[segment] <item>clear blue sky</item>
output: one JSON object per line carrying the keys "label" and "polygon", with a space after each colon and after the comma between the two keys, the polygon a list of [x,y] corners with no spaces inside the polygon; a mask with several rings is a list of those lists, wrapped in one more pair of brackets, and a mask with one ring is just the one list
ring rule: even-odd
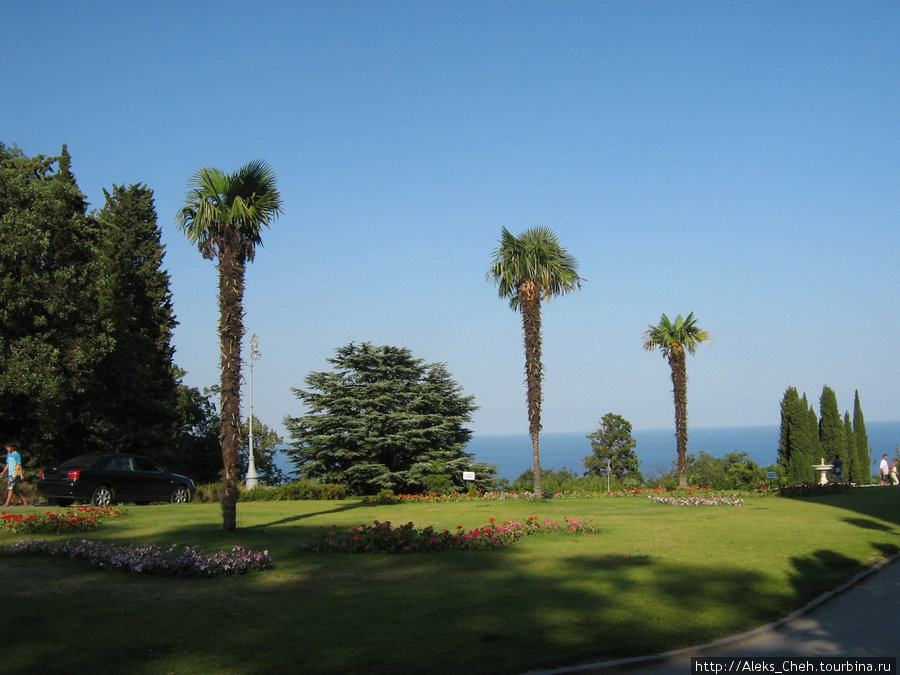
{"label": "clear blue sky", "polygon": [[586,288],[544,306],[545,431],[592,431],[606,412],[620,413],[638,429],[671,427],[673,414],[668,364],[641,348],[642,331],[662,315],[694,313],[715,339],[689,360],[689,422],[696,427],[778,424],[782,392],[792,384],[817,403],[824,383],[835,389],[843,413],[858,388],[868,421],[900,419],[900,123],[900,2],[645,2],[363,2],[115,2],[0,3],[1,139],[31,154],[55,154],[67,143],[80,187],[99,210],[105,186],[143,182],[154,189],[177,313],[176,358],[192,386],[218,382],[216,271],[184,238],[173,223],[191,175],[205,165],[231,171],[257,157],[273,165],[286,211],[268,232],[247,277],[245,347],[256,331],[263,356],[254,369],[254,413],[278,429],[284,416],[303,412],[291,392],[310,371],[325,370],[335,348],[355,340],[406,347],[429,362],[441,361],[479,405],[472,428],[479,434],[527,432],[521,322],[484,278],[501,231],[548,225],[579,262]]}

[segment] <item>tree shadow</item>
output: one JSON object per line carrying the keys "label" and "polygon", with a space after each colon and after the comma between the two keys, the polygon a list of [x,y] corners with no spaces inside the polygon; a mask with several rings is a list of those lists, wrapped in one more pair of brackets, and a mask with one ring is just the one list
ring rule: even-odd
{"label": "tree shadow", "polygon": [[844,522],[863,528],[868,529],[887,532],[895,530],[895,529],[875,520],[856,518],[845,518]]}
{"label": "tree shadow", "polygon": [[248,531],[257,530],[273,526],[286,524],[296,522],[317,516],[332,513],[339,513],[357,509],[364,506],[372,506],[357,500],[350,503],[341,505],[331,509],[327,509],[319,511],[314,511],[293,516],[266,523],[252,525],[240,528]]}

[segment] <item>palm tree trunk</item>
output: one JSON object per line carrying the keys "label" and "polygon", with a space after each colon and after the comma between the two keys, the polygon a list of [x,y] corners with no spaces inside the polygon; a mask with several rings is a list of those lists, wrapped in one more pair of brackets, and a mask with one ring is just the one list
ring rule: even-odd
{"label": "palm tree trunk", "polygon": [[222,510],[224,531],[229,532],[236,530],[236,506],[238,494],[237,460],[240,441],[240,389],[241,367],[241,342],[244,331],[242,301],[244,286],[244,263],[229,241],[222,245],[219,260],[220,347],[221,385],[221,440],[223,463],[223,481]]}
{"label": "palm tree trunk", "polygon": [[675,430],[677,453],[677,463],[679,475],[679,487],[687,488],[686,456],[688,436],[687,423],[687,396],[686,355],[684,350],[673,350],[670,354],[669,359],[673,389],[675,412]]}
{"label": "palm tree trunk", "polygon": [[542,369],[541,352],[542,348],[541,331],[540,286],[532,281],[521,282],[518,290],[523,320],[524,343],[526,362],[526,377],[529,430],[532,443],[534,482],[534,495],[540,497],[542,493],[541,488],[539,437],[541,428],[542,380]]}

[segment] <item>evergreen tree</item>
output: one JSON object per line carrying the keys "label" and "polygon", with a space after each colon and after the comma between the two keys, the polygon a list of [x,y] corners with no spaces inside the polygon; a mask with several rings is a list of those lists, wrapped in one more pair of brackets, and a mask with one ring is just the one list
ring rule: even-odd
{"label": "evergreen tree", "polygon": [[849,412],[845,412],[843,430],[845,454],[844,465],[844,470],[842,480],[848,482],[853,482],[858,483],[856,476],[858,473],[858,458],[855,447],[855,439],[853,433],[851,420]]}
{"label": "evergreen tree", "polygon": [[376,347],[367,342],[340,347],[329,361],[335,368],[330,372],[313,372],[306,377],[307,390],[293,389],[294,393],[309,411],[305,416],[284,419],[294,444],[286,451],[300,473],[310,478],[341,484],[357,494],[373,493],[383,489],[419,491],[434,483],[448,483],[457,489],[465,489],[461,472],[472,469],[480,479],[493,483],[496,468],[474,463],[463,450],[472,433],[465,427],[476,407],[471,396],[463,396],[443,364],[426,364],[407,349],[388,346]]}
{"label": "evergreen tree", "polygon": [[97,373],[98,365],[115,344],[108,325],[100,316],[96,294],[99,271],[95,247],[96,232],[86,214],[86,200],[75,182],[66,147],[59,158],[27,157],[19,150],[0,144],[0,331],[0,435],[20,440],[28,460],[37,465],[54,462],[62,451],[86,448],[91,434],[80,414],[86,392]]}
{"label": "evergreen tree", "polygon": [[842,460],[846,469],[847,463],[843,426],[835,393],[830,387],[824,385],[820,400],[820,417],[818,425],[818,438],[821,445],[823,456],[826,463],[830,463],[836,457]]}
{"label": "evergreen tree", "polygon": [[100,276],[97,290],[100,314],[110,327],[116,346],[102,359],[86,396],[86,424],[92,428],[92,447],[108,451],[129,451],[152,455],[167,465],[176,460],[175,437],[177,422],[177,382],[173,364],[172,331],[176,323],[173,313],[168,273],[162,268],[164,252],[152,192],[148,187],[139,184],[125,187],[113,185],[112,192],[104,191],[106,202],[98,217]]}
{"label": "evergreen tree", "polygon": [[640,463],[635,451],[636,441],[631,435],[632,425],[622,417],[610,412],[603,416],[600,427],[593,433],[586,437],[590,440],[593,453],[584,459],[584,466],[589,472],[599,476],[605,475],[608,466],[611,475],[629,487],[639,486],[645,481],[639,469]]}
{"label": "evergreen tree", "polygon": [[856,462],[857,472],[854,482],[861,484],[868,484],[871,482],[872,470],[869,444],[858,389],[855,393],[854,403],[853,422],[854,441],[856,453]]}
{"label": "evergreen tree", "polygon": [[791,484],[814,479],[812,465],[818,463],[819,459],[816,453],[819,446],[816,416],[809,404],[805,394],[801,398],[796,388],[790,386],[785,392],[781,405],[781,423],[778,453],[778,463],[784,482]]}

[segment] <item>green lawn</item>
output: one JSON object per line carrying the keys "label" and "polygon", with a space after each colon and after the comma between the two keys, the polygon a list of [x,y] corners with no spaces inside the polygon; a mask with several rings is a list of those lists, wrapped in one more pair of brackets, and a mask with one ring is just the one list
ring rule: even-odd
{"label": "green lawn", "polygon": [[[210,579],[148,578],[88,568],[84,562],[35,557],[0,557],[6,624],[2,669],[6,672],[79,672],[94,668],[127,673],[303,673],[446,672],[510,673],[669,650],[744,631],[784,615],[894,552],[900,543],[900,489],[871,487],[811,500],[751,496],[741,507],[680,507],[655,504],[643,497],[370,506],[356,501],[239,503],[237,533],[224,534],[217,505],[160,505],[129,508],[126,518],[110,520],[88,537],[113,541],[197,544],[209,551],[240,545],[270,551],[274,569],[245,576]],[[302,554],[300,547],[322,525],[352,526],[377,520],[444,527],[485,525],[489,518],[525,520],[530,515],[558,520],[566,516],[597,522],[597,536],[544,535],[526,538],[501,550],[397,555]],[[2,534],[0,541],[16,541],[18,535]]]}

